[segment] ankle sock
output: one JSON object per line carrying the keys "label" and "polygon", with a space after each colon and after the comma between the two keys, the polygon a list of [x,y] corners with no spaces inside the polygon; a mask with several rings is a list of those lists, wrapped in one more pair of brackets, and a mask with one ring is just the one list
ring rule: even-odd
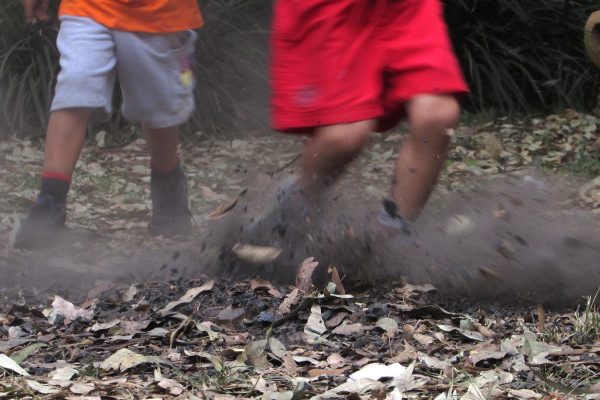
{"label": "ankle sock", "polygon": [[179,166],[173,170],[169,172],[164,172],[153,170],[151,170],[151,182],[176,182],[182,179],[185,179],[185,175],[182,169]]}
{"label": "ankle sock", "polygon": [[394,201],[387,198],[383,200],[383,207],[387,214],[392,217],[394,218],[398,218],[404,220],[400,215],[399,212],[397,203]]}
{"label": "ankle sock", "polygon": [[410,234],[411,230],[411,222],[402,217],[399,212],[399,208],[397,204],[394,200],[388,199],[387,198],[383,200],[383,208],[380,220],[383,224],[388,225],[388,222],[397,227],[399,227],[403,230],[405,234]]}
{"label": "ankle sock", "polygon": [[48,196],[58,203],[66,203],[67,196],[70,186],[71,180],[70,176],[58,173],[46,171],[42,173],[40,196]]}

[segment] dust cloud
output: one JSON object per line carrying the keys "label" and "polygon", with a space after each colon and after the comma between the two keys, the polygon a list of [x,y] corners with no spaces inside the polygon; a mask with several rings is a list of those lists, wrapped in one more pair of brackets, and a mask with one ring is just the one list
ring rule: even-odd
{"label": "dust cloud", "polygon": [[[444,296],[470,298],[505,304],[524,304],[539,303],[558,306],[573,305],[582,300],[582,296],[593,295],[600,286],[600,218],[576,205],[578,183],[529,171],[525,174],[506,176],[499,178],[478,178],[470,184],[468,189],[459,192],[435,195],[416,224],[411,235],[391,237],[378,230],[374,211],[379,207],[377,196],[359,199],[348,196],[352,188],[342,185],[330,193],[318,221],[308,228],[298,228],[298,223],[287,229],[284,236],[267,231],[250,237],[244,234],[244,228],[256,213],[251,206],[258,201],[250,197],[237,205],[237,211],[217,223],[214,239],[222,246],[217,271],[234,277],[259,275],[286,283],[293,282],[296,269],[303,259],[310,256],[325,265],[333,264],[341,271],[348,286],[388,284],[395,280],[404,280],[414,284],[431,283]],[[229,250],[236,241],[259,245],[276,245],[284,250],[276,262],[258,267],[239,260]]]}
{"label": "dust cloud", "polygon": [[[471,180],[469,187],[459,192],[445,193],[437,192],[414,227],[412,234],[393,237],[377,229],[376,212],[380,206],[380,197],[363,192],[348,178],[330,192],[314,224],[307,228],[299,222],[291,223],[284,236],[266,230],[249,236],[246,229],[249,223],[264,207],[273,188],[282,177],[257,180],[250,191],[240,199],[234,209],[219,219],[200,221],[197,231],[191,238],[160,242],[160,246],[148,245],[142,235],[122,252],[114,251],[106,237],[74,231],[65,237],[61,247],[0,258],[0,291],[37,299],[57,293],[73,299],[89,296],[90,290],[150,281],[194,278],[204,274],[224,276],[233,280],[259,276],[280,283],[293,283],[298,266],[306,257],[313,257],[324,266],[336,265],[348,288],[369,285],[388,287],[391,282],[403,280],[415,284],[432,283],[443,297],[508,304],[540,304],[571,307],[596,291],[600,285],[600,218],[576,205],[578,183],[554,177],[530,174]],[[241,261],[231,250],[237,242],[259,245],[275,245],[283,250],[275,262],[258,266]]]}

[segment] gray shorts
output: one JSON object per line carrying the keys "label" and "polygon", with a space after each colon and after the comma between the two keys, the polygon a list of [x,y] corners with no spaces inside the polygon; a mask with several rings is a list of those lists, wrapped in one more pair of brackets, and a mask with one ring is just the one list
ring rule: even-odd
{"label": "gray shorts", "polygon": [[169,34],[152,34],[127,32],[110,29],[88,18],[63,15],[57,41],[60,54],[60,70],[51,111],[75,107],[92,108],[94,119],[107,119],[112,111],[112,96],[117,75],[123,95],[122,113],[127,119],[155,129],[178,125],[186,121],[194,109],[194,78],[190,68],[197,34],[193,30]]}

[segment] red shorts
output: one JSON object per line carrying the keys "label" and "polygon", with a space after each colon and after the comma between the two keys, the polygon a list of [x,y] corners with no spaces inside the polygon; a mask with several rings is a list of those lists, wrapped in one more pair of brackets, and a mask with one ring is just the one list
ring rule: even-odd
{"label": "red shorts", "polygon": [[467,94],[468,90],[452,48],[443,17],[443,10],[439,0],[276,0],[271,42],[272,117],[274,129],[287,132],[308,132],[319,126],[375,119],[379,121],[379,130],[384,131],[395,126],[404,115],[405,103],[418,94]]}

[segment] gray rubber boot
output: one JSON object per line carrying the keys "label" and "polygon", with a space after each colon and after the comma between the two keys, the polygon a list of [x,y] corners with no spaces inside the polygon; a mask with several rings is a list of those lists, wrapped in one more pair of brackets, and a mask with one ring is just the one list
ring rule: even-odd
{"label": "gray rubber boot", "polygon": [[50,246],[57,238],[57,234],[64,231],[66,218],[66,202],[60,202],[55,200],[52,196],[44,195],[40,195],[29,211],[27,216],[22,222],[21,228],[17,232],[15,239],[14,248],[27,249],[42,248]]}
{"label": "gray rubber boot", "polygon": [[151,176],[152,217],[148,229],[154,235],[161,235],[168,237],[184,234],[190,231],[192,226],[192,214],[189,208],[188,201],[188,192],[186,178],[182,169],[179,165],[174,172],[166,174],[159,173],[152,171]]}

